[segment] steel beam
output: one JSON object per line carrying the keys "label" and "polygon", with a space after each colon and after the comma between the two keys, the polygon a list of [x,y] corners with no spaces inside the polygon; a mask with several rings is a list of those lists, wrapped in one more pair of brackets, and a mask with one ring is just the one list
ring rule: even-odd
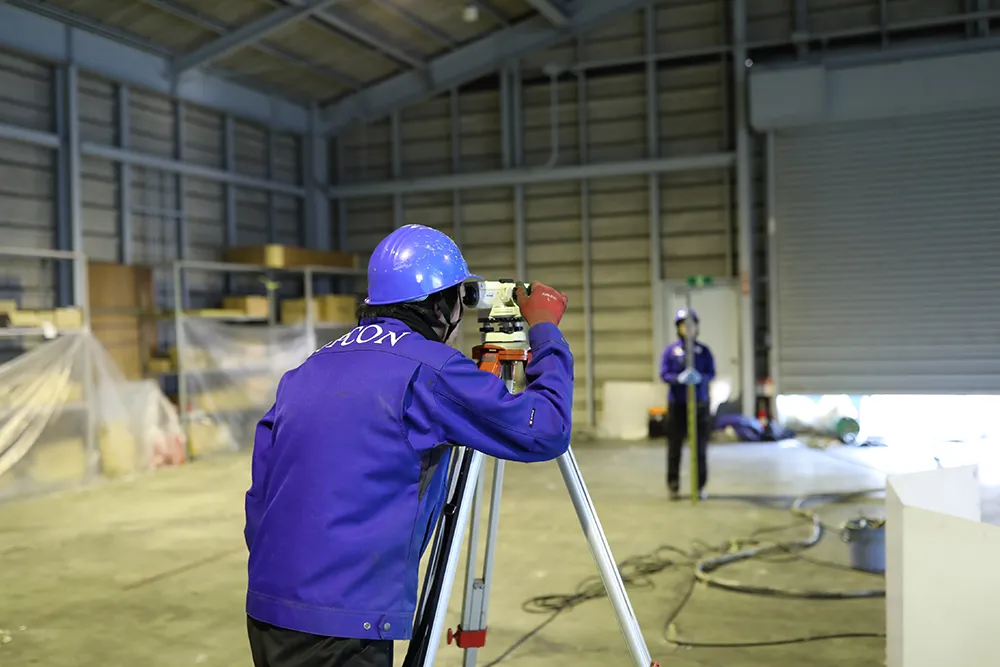
{"label": "steel beam", "polygon": [[[648,179],[650,290],[650,313],[652,322],[651,377],[654,382],[660,382],[659,370],[662,351],[661,346],[666,343],[664,329],[664,299],[662,287],[662,218],[661,181],[659,173],[650,173]],[[658,68],[655,62],[646,62],[646,91],[647,158],[654,159],[660,155]],[[656,53],[658,45],[657,40],[656,10],[652,4],[644,10],[645,48],[647,54]]]}
{"label": "steel beam", "polygon": [[738,244],[738,265],[740,276],[741,401],[743,414],[750,417],[756,415],[756,366],[755,305],[754,300],[756,275],[754,269],[755,257],[751,191],[752,171],[748,108],[747,63],[746,39],[747,35],[747,0],[733,0],[732,29],[734,47],[732,63],[733,69],[733,101],[736,148],[736,181]]}
{"label": "steel beam", "polygon": [[519,184],[571,181],[585,179],[606,178],[686,171],[728,168],[734,164],[734,155],[728,152],[686,157],[663,158],[544,168],[534,167],[448,175],[426,178],[339,185],[329,188],[331,198],[355,198],[463,189],[498,187],[508,187]]}
{"label": "steel beam", "polygon": [[[283,48],[264,40],[259,40],[253,45],[256,49],[262,52],[308,70],[321,77],[348,88],[356,90],[364,86],[360,80],[343,72],[307,60]],[[223,35],[230,33],[235,28],[214,18],[197,12],[174,0],[139,0],[143,4],[186,21],[193,23],[204,29]]]}
{"label": "steel beam", "polygon": [[17,126],[0,123],[0,140],[8,140],[53,149],[57,149],[61,146],[61,141],[58,134],[34,130]]}
{"label": "steel beam", "polygon": [[173,174],[180,174],[212,181],[226,183],[257,190],[277,192],[302,198],[306,193],[303,187],[236,174],[232,174],[224,170],[182,162],[149,154],[126,150],[111,146],[90,142],[82,142],[81,149],[83,154],[108,160],[165,172]]}
{"label": "steel beam", "polygon": [[170,62],[166,57],[144,51],[109,38],[63,24],[58,21],[0,2],[0,48],[8,49],[56,64],[72,62],[81,70],[96,74],[113,81],[134,85],[195,104],[244,117],[280,130],[299,133],[307,130],[308,114],[304,106],[235,83],[211,74],[192,72],[175,89],[169,76]]}
{"label": "steel beam", "polygon": [[189,53],[175,59],[172,66],[172,76],[177,77],[192,69],[199,67],[247,46],[252,45],[270,33],[304,19],[318,11],[334,4],[337,0],[305,0],[298,6],[287,6],[267,14]]}
{"label": "steel beam", "polygon": [[[189,233],[186,211],[186,186],[184,174],[176,171],[174,175],[175,185],[175,210],[178,214],[174,220],[176,227],[176,260],[188,260],[189,240]],[[183,101],[177,100],[174,104],[174,158],[179,163],[184,163],[185,149],[185,106]],[[182,304],[185,309],[191,307],[188,275],[182,272],[180,278],[182,290]]]}
{"label": "steel beam", "polygon": [[[398,47],[395,43],[399,41],[388,36],[381,35],[375,27],[361,25],[356,17],[348,18],[335,11],[328,9],[315,13],[315,20],[328,26],[379,52],[400,63],[416,69],[424,69],[426,65],[422,58]],[[305,7],[308,0],[287,0],[288,4],[297,7]]]}
{"label": "steel beam", "polygon": [[579,0],[574,4],[575,10],[565,26],[559,29],[552,27],[540,16],[496,32],[467,46],[448,53],[429,61],[426,71],[399,74],[365,90],[347,97],[327,107],[323,113],[323,124],[326,133],[338,133],[354,123],[366,119],[371,120],[386,116],[394,110],[408,106],[494,71],[504,63],[517,59],[526,54],[547,49],[603,24],[615,17],[638,9],[647,4],[649,0]]}
{"label": "steel beam", "polygon": [[[131,166],[125,163],[118,163],[118,174],[119,242],[119,259],[122,264],[129,264],[133,263],[132,230],[132,175]],[[117,115],[117,131],[118,147],[123,150],[129,150],[131,134],[130,95],[128,86],[118,84],[116,97]]]}
{"label": "steel beam", "polygon": [[561,28],[567,25],[569,17],[563,9],[550,0],[526,0],[526,3],[546,19],[550,23],[554,26]]}
{"label": "steel beam", "polygon": [[[340,251],[346,251],[348,247],[348,208],[346,199],[341,199],[337,201],[337,245],[336,249]],[[336,182],[340,184],[344,183],[346,179],[346,138],[342,137],[335,138],[336,162]]]}
{"label": "steel beam", "polygon": [[769,374],[777,396],[781,391],[778,357],[780,350],[780,305],[778,295],[778,239],[776,213],[777,200],[776,191],[776,156],[774,131],[766,134],[766,188],[768,289],[769,340],[768,350]]}
{"label": "steel beam", "polygon": [[395,15],[403,21],[428,36],[444,44],[450,48],[454,48],[459,45],[450,35],[433,25],[425,21],[409,10],[396,4],[391,0],[371,0],[376,4],[387,12]]}

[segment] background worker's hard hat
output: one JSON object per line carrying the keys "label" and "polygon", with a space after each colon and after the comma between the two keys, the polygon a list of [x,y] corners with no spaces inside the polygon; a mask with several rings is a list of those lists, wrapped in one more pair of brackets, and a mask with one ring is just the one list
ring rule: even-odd
{"label": "background worker's hard hat", "polygon": [[[682,308],[676,311],[674,321],[676,325],[680,324],[686,321],[688,317],[688,311],[686,308]],[[691,308],[690,315],[691,319],[696,323],[698,323],[698,316],[696,312]]]}
{"label": "background worker's hard hat", "polygon": [[421,301],[431,294],[460,284],[466,280],[481,278],[471,274],[459,249],[452,239],[440,231],[421,225],[406,225],[394,231],[381,241],[372,253],[368,268],[368,296],[364,302],[369,305],[380,305]]}

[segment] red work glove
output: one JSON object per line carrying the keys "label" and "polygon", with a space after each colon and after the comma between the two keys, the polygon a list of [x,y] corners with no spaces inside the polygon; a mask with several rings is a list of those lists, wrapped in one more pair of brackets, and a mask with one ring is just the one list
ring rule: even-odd
{"label": "red work glove", "polygon": [[521,285],[516,288],[517,303],[524,318],[530,327],[545,322],[558,325],[567,307],[568,297],[554,289],[535,281],[531,287],[531,295],[526,294]]}

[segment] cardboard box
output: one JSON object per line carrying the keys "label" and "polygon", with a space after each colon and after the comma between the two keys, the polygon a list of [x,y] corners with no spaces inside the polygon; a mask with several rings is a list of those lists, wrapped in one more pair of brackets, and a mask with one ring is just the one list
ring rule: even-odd
{"label": "cardboard box", "polygon": [[238,311],[249,317],[257,317],[266,319],[270,312],[268,299],[266,296],[252,295],[246,296],[236,296],[224,297],[223,302],[223,308],[226,310]]}
{"label": "cardboard box", "polygon": [[29,475],[35,482],[43,484],[81,480],[87,475],[89,466],[84,439],[67,438],[58,440],[37,442],[32,448]]}
{"label": "cardboard box", "polygon": [[224,261],[235,263],[257,265],[273,268],[298,268],[310,266],[357,269],[360,260],[356,254],[331,251],[317,250],[273,244],[258,246],[247,246],[230,249],[223,254]]}
{"label": "cardboard box", "polygon": [[151,357],[147,363],[147,372],[151,374],[168,374],[174,371],[175,367],[174,363],[170,358],[158,357]]}
{"label": "cardboard box", "polygon": [[223,309],[199,309],[186,311],[186,315],[193,317],[210,318],[240,318],[245,315],[241,310],[235,309],[221,308]]}
{"label": "cardboard box", "polygon": [[13,311],[6,313],[0,314],[0,326],[12,328],[36,328],[41,326],[43,321],[41,314],[44,311]]}
{"label": "cardboard box", "polygon": [[54,311],[54,324],[58,329],[63,330],[80,329],[83,325],[83,311],[79,308],[59,308]]}
{"label": "cardboard box", "polygon": [[0,313],[7,313],[14,312],[18,310],[18,306],[15,300],[0,299]]}
{"label": "cardboard box", "polygon": [[100,468],[102,473],[109,477],[117,477],[131,474],[139,468],[139,452],[132,432],[127,423],[119,422],[108,422],[102,425],[98,437],[98,441],[100,456]]}
{"label": "cardboard box", "polygon": [[[280,305],[280,318],[282,323],[290,325],[299,324],[306,320],[306,305],[304,299],[284,299]],[[311,309],[310,313],[315,321],[319,319],[319,311],[318,304],[314,298],[310,305]]]}
{"label": "cardboard box", "polygon": [[357,319],[356,315],[357,303],[356,298],[352,295],[329,294],[316,297],[318,303],[319,317],[320,321],[332,323],[349,324],[356,323]]}

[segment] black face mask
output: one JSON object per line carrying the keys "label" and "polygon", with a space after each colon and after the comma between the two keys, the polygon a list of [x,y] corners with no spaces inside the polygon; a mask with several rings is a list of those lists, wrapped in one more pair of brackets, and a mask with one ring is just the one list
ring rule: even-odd
{"label": "black face mask", "polygon": [[[434,294],[423,302],[371,306],[361,305],[358,310],[359,324],[364,324],[376,319],[385,318],[396,319],[404,323],[413,331],[427,339],[444,343],[458,326],[461,316],[453,323],[450,318],[453,308],[460,298],[459,288],[455,287]],[[446,328],[443,336],[435,329],[442,324],[437,312],[442,313]]]}

